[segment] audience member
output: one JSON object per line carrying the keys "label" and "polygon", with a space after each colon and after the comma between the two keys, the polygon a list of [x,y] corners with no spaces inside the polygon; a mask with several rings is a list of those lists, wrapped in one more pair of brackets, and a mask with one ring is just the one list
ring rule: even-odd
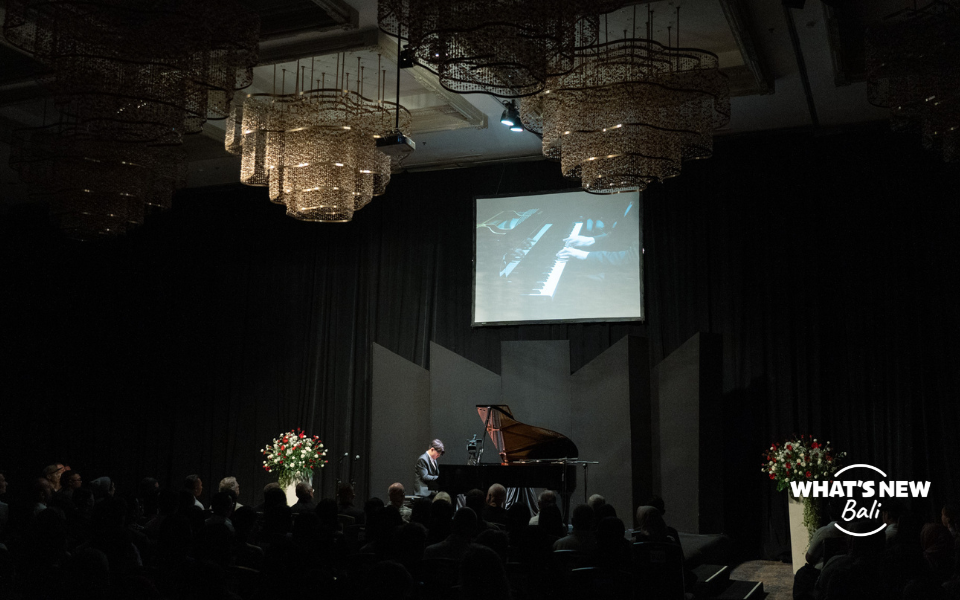
{"label": "audience member", "polygon": [[886,539],[887,545],[891,545],[896,537],[898,527],[898,523],[902,513],[902,505],[895,499],[886,499],[882,504],[881,519],[886,526],[884,531]]}
{"label": "audience member", "polygon": [[[427,536],[427,530],[425,526],[416,522],[411,522],[402,526],[395,531],[395,539],[392,546],[393,558],[402,564],[409,570],[414,570],[423,558]],[[419,499],[430,501],[424,497]]]}
{"label": "audience member", "polygon": [[594,510],[589,504],[581,504],[574,509],[571,521],[573,528],[572,532],[556,541],[553,545],[553,550],[574,550],[588,555],[595,550],[596,542],[594,530]]}
{"label": "audience member", "polygon": [[822,569],[824,565],[824,549],[827,542],[825,540],[832,538],[841,538],[847,535],[836,528],[836,522],[842,509],[842,503],[840,499],[832,498],[826,504],[828,516],[830,520],[828,524],[817,529],[811,537],[805,557],[807,563],[814,566],[819,569]]}
{"label": "audience member", "polygon": [[203,489],[202,481],[199,476],[195,474],[191,474],[186,477],[184,483],[183,488],[188,491],[191,492],[194,498],[194,504],[202,510],[205,508],[200,499]]}
{"label": "audience member", "polygon": [[338,514],[348,516],[353,518],[356,525],[363,525],[365,514],[363,510],[354,506],[355,492],[351,485],[344,484],[339,488],[337,496]]}
{"label": "audience member", "polygon": [[388,498],[391,506],[396,507],[400,514],[404,522],[410,522],[411,509],[404,504],[405,500],[405,488],[401,483],[397,482],[389,486],[388,491]]}
{"label": "audience member", "polygon": [[93,494],[95,502],[99,503],[99,502],[114,495],[116,489],[115,484],[110,477],[103,476],[95,479],[88,484],[89,488]]}
{"label": "audience member", "polygon": [[54,488],[52,483],[46,477],[35,480],[32,490],[32,514],[35,516],[47,509],[54,493]]}
{"label": "audience member", "polygon": [[217,492],[213,497],[211,501],[211,510],[213,514],[205,520],[205,526],[220,525],[224,525],[232,534],[235,530],[231,518],[236,506],[235,499],[232,491],[227,490]]}
{"label": "audience member", "polygon": [[512,547],[517,547],[528,525],[530,518],[530,508],[525,504],[517,502],[511,505],[507,512],[507,517],[506,530]]}
{"label": "audience member", "polygon": [[943,582],[951,576],[954,565],[954,541],[948,528],[939,523],[929,523],[924,526],[921,532],[921,545],[923,553],[932,574],[938,581]]}
{"label": "audience member", "polygon": [[463,507],[456,512],[453,518],[451,534],[443,541],[426,547],[424,551],[424,558],[448,558],[460,560],[464,557],[473,538],[477,534],[478,520],[475,511],[468,507]]}
{"label": "audience member", "polygon": [[283,489],[276,482],[272,482],[265,485],[263,489],[263,502],[255,507],[256,512],[261,513],[265,513],[267,509],[273,506],[286,506],[287,502],[286,495]]}
{"label": "audience member", "polygon": [[625,539],[625,525],[621,519],[614,517],[605,517],[598,522],[596,536],[596,565],[601,568],[610,570],[625,571],[632,569],[632,548],[630,542]]}
{"label": "audience member", "polygon": [[545,490],[539,494],[537,505],[537,514],[532,517],[529,521],[529,525],[534,526],[538,525],[540,512],[544,509],[545,506],[557,506],[557,496],[555,492],[551,490]]}
{"label": "audience member", "polygon": [[455,510],[450,502],[442,500],[438,500],[435,498],[432,504],[430,519],[428,526],[428,536],[426,542],[428,546],[443,541],[450,535],[452,528],[452,520],[454,516]]}
{"label": "audience member", "polygon": [[61,490],[61,478],[66,468],[63,464],[57,463],[45,467],[43,471],[43,476],[51,485],[55,493]]}
{"label": "audience member", "polygon": [[598,494],[593,494],[588,498],[587,503],[594,511],[595,515],[598,508],[607,504],[605,499],[602,495]]}
{"label": "audience member", "polygon": [[[652,496],[646,505],[655,507],[659,512],[661,517],[665,517],[666,510],[664,500],[659,496]],[[667,525],[664,518],[667,536],[673,539],[677,545],[681,545],[681,541],[680,536],[676,529]]]}
{"label": "audience member", "polygon": [[486,505],[483,510],[482,518],[486,521],[504,526],[507,524],[507,510],[505,507],[507,496],[507,491],[505,487],[499,483],[495,483],[488,488],[486,500]]}
{"label": "audience member", "polygon": [[[218,491],[222,492],[230,490],[229,491],[233,492],[235,501],[239,498],[239,485],[235,476],[229,476],[223,478],[219,483]],[[240,508],[244,506],[237,501],[235,508]]]}
{"label": "audience member", "polygon": [[477,489],[473,489],[464,494],[464,499],[465,507],[470,508],[477,517],[478,523],[478,532],[497,527],[483,519],[484,510],[486,506],[486,501],[487,495],[484,491]]}
{"label": "audience member", "polygon": [[73,470],[69,470],[64,472],[60,479],[61,486],[57,493],[58,493],[68,498],[72,497],[74,491],[82,486],[82,479],[80,474]]}
{"label": "audience member", "polygon": [[452,505],[453,504],[452,499],[448,493],[444,491],[441,491],[434,495],[433,502],[440,501],[446,502]]}
{"label": "audience member", "polygon": [[677,543],[675,539],[668,535],[666,526],[658,509],[652,506],[642,506],[637,508],[636,517],[636,526],[634,532],[635,541],[640,542],[664,542]]}
{"label": "audience member", "polygon": [[317,505],[313,502],[314,494],[314,489],[309,483],[303,482],[298,482],[295,487],[295,493],[298,500],[290,509],[294,514],[307,513],[313,513]]}
{"label": "audience member", "polygon": [[429,525],[433,501],[428,498],[420,497],[415,499],[412,503],[411,509],[410,522],[419,523],[425,527]]}
{"label": "audience member", "polygon": [[503,531],[493,529],[489,529],[476,536],[475,543],[479,545],[485,546],[495,551],[500,558],[502,563],[507,564],[509,557],[509,538],[507,533]]}

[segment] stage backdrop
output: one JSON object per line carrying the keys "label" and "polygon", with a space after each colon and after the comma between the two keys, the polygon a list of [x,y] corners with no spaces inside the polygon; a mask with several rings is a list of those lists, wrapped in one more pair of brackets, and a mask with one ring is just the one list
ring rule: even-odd
{"label": "stage backdrop", "polygon": [[[259,448],[284,428],[300,426],[320,435],[333,453],[369,454],[370,440],[371,348],[374,343],[428,370],[431,341],[499,375],[502,340],[570,340],[570,369],[576,371],[629,333],[648,337],[651,364],[657,364],[697,331],[723,335],[724,510],[726,529],[755,554],[773,557],[787,549],[785,501],[760,474],[760,452],[771,442],[793,432],[814,434],[901,479],[931,479],[937,500],[960,497],[960,466],[949,453],[959,429],[960,351],[960,258],[958,169],[923,151],[916,137],[889,133],[884,125],[859,131],[757,135],[717,140],[713,158],[686,164],[680,177],[649,187],[644,196],[645,285],[648,323],[470,328],[473,196],[573,188],[553,162],[530,162],[394,176],[386,193],[344,225],[307,224],[286,217],[261,188],[193,189],[177,194],[173,209],[124,238],[97,244],[69,244],[48,230],[40,210],[24,207],[5,211],[0,222],[0,445],[0,460],[14,491],[50,461],[66,461],[88,479],[113,474],[125,491],[146,474],[176,485],[188,473],[199,472],[209,491],[224,474],[239,477],[243,504],[254,503],[269,477],[260,467]],[[332,468],[319,476],[318,489],[330,496],[336,476]],[[920,507],[932,516],[935,501]]]}
{"label": "stage backdrop", "polygon": [[[409,490],[412,484],[414,463],[434,436],[443,439],[446,452],[440,463],[448,465],[467,464],[466,442],[475,435],[486,437],[483,422],[476,409],[477,404],[508,404],[516,421],[549,429],[567,436],[578,445],[579,459],[599,463],[578,469],[576,488],[571,500],[571,506],[585,502],[590,494],[600,493],[628,520],[636,501],[631,484],[636,461],[631,443],[634,438],[650,443],[649,417],[645,423],[646,429],[632,430],[631,408],[633,396],[642,397],[648,407],[649,389],[631,388],[631,382],[648,380],[650,376],[633,378],[634,372],[649,373],[645,349],[647,340],[626,336],[589,364],[571,375],[569,344],[565,341],[503,342],[501,372],[499,376],[432,342],[429,390],[420,384],[424,377],[415,365],[401,366],[404,360],[374,344],[371,448],[372,464],[370,474],[372,489],[379,492],[398,479]],[[500,463],[494,446],[487,436],[482,463]],[[416,398],[399,394],[397,390],[420,390]],[[638,459],[649,461],[648,453]]]}

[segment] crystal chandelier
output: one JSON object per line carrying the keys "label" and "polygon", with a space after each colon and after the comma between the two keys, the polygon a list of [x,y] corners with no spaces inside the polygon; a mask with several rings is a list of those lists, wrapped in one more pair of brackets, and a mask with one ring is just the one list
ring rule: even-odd
{"label": "crystal chandelier", "polygon": [[624,4],[622,0],[460,0],[379,0],[378,20],[381,30],[408,41],[408,50],[419,64],[435,72],[445,88],[458,93],[484,92],[503,97],[520,97],[542,91],[549,77],[568,72],[574,66],[576,49],[596,42],[600,15],[618,8]]}
{"label": "crystal chandelier", "polygon": [[650,183],[679,175],[682,161],[712,156],[712,131],[728,122],[730,113],[727,77],[720,72],[717,56],[704,50],[664,46],[649,39],[622,39],[582,49],[577,64],[569,73],[550,78],[544,92],[521,100],[521,118],[527,128],[543,135],[543,152],[547,157],[560,159],[564,176],[581,179],[584,190],[596,193],[613,193],[644,188]]}
{"label": "crystal chandelier", "polygon": [[13,45],[29,53],[51,70],[50,86],[57,106],[84,134],[106,140],[160,144],[179,144],[184,134],[199,132],[206,118],[225,118],[234,92],[249,86],[256,61],[260,19],[236,0],[97,0],[7,0],[2,35]]}
{"label": "crystal chandelier", "polygon": [[[377,149],[376,140],[393,131],[408,131],[411,119],[409,111],[393,102],[383,99],[383,86],[378,83],[376,100],[363,96],[363,65],[358,64],[358,76],[353,82],[338,60],[338,77],[333,88],[320,87],[291,94],[250,94],[228,119],[225,146],[228,151],[241,155],[241,184],[268,187],[270,201],[286,206],[288,215],[300,220],[318,222],[347,222],[375,196],[383,194],[389,181],[392,167],[391,159]],[[354,89],[347,89],[345,82],[354,83]]]}
{"label": "crystal chandelier", "polygon": [[115,142],[91,141],[75,130],[59,125],[17,130],[13,134],[10,165],[28,187],[31,198],[49,203],[51,215],[58,226],[70,237],[81,241],[123,233],[144,222],[144,216],[154,210],[169,208],[173,191],[185,185],[186,169],[182,150],[174,147],[153,147]]}
{"label": "crystal chandelier", "polygon": [[935,1],[922,8],[904,10],[890,16],[882,23],[868,30],[866,37],[865,53],[869,103],[890,109],[893,129],[898,130],[919,130],[924,148],[937,150],[945,161],[960,161],[960,49],[960,5],[956,2]]}
{"label": "crystal chandelier", "polygon": [[260,19],[236,0],[96,0],[6,0],[2,34],[9,43],[30,54],[50,71],[43,79],[60,114],[58,125],[18,131],[12,139],[11,163],[30,188],[30,196],[49,201],[53,218],[69,236],[84,240],[124,232],[143,221],[145,212],[170,206],[173,191],[184,184],[186,172],[183,152],[169,146],[181,144],[185,134],[199,132],[205,120],[225,118],[235,91],[249,86],[256,61]]}

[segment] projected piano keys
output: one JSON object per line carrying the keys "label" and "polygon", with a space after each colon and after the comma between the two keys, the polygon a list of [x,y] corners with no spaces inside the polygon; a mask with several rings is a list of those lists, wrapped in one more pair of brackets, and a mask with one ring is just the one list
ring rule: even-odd
{"label": "projected piano keys", "polygon": [[500,276],[505,277],[509,275],[543,236],[547,231],[551,228],[552,224],[545,224],[531,239],[531,244],[520,249],[516,252],[517,256],[500,272]]}
{"label": "projected piano keys", "polygon": [[[546,277],[540,286],[534,289],[533,293],[526,294],[532,296],[543,296],[552,298],[568,261],[555,258],[550,268],[546,273]],[[573,230],[563,239],[573,236],[578,235],[582,227],[583,223],[579,222],[574,224]]]}
{"label": "projected piano keys", "polygon": [[535,224],[536,228],[523,243],[510,252],[505,265],[499,272],[499,277],[506,285],[513,297],[519,300],[530,301],[534,298],[542,298],[553,299],[566,267],[566,261],[558,259],[556,255],[564,246],[563,239],[580,234],[583,222],[545,223],[541,222]]}

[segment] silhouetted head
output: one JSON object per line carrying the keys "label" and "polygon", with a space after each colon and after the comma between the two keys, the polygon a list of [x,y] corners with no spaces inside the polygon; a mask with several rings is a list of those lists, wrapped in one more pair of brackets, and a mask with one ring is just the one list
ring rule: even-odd
{"label": "silhouetted head", "polygon": [[458,510],[453,518],[452,533],[464,537],[472,537],[476,534],[478,522],[477,513],[469,507],[463,507]]}
{"label": "silhouetted head", "polygon": [[490,506],[500,508],[504,506],[507,496],[507,492],[505,487],[499,483],[495,483],[489,487],[485,500],[486,504]]}

